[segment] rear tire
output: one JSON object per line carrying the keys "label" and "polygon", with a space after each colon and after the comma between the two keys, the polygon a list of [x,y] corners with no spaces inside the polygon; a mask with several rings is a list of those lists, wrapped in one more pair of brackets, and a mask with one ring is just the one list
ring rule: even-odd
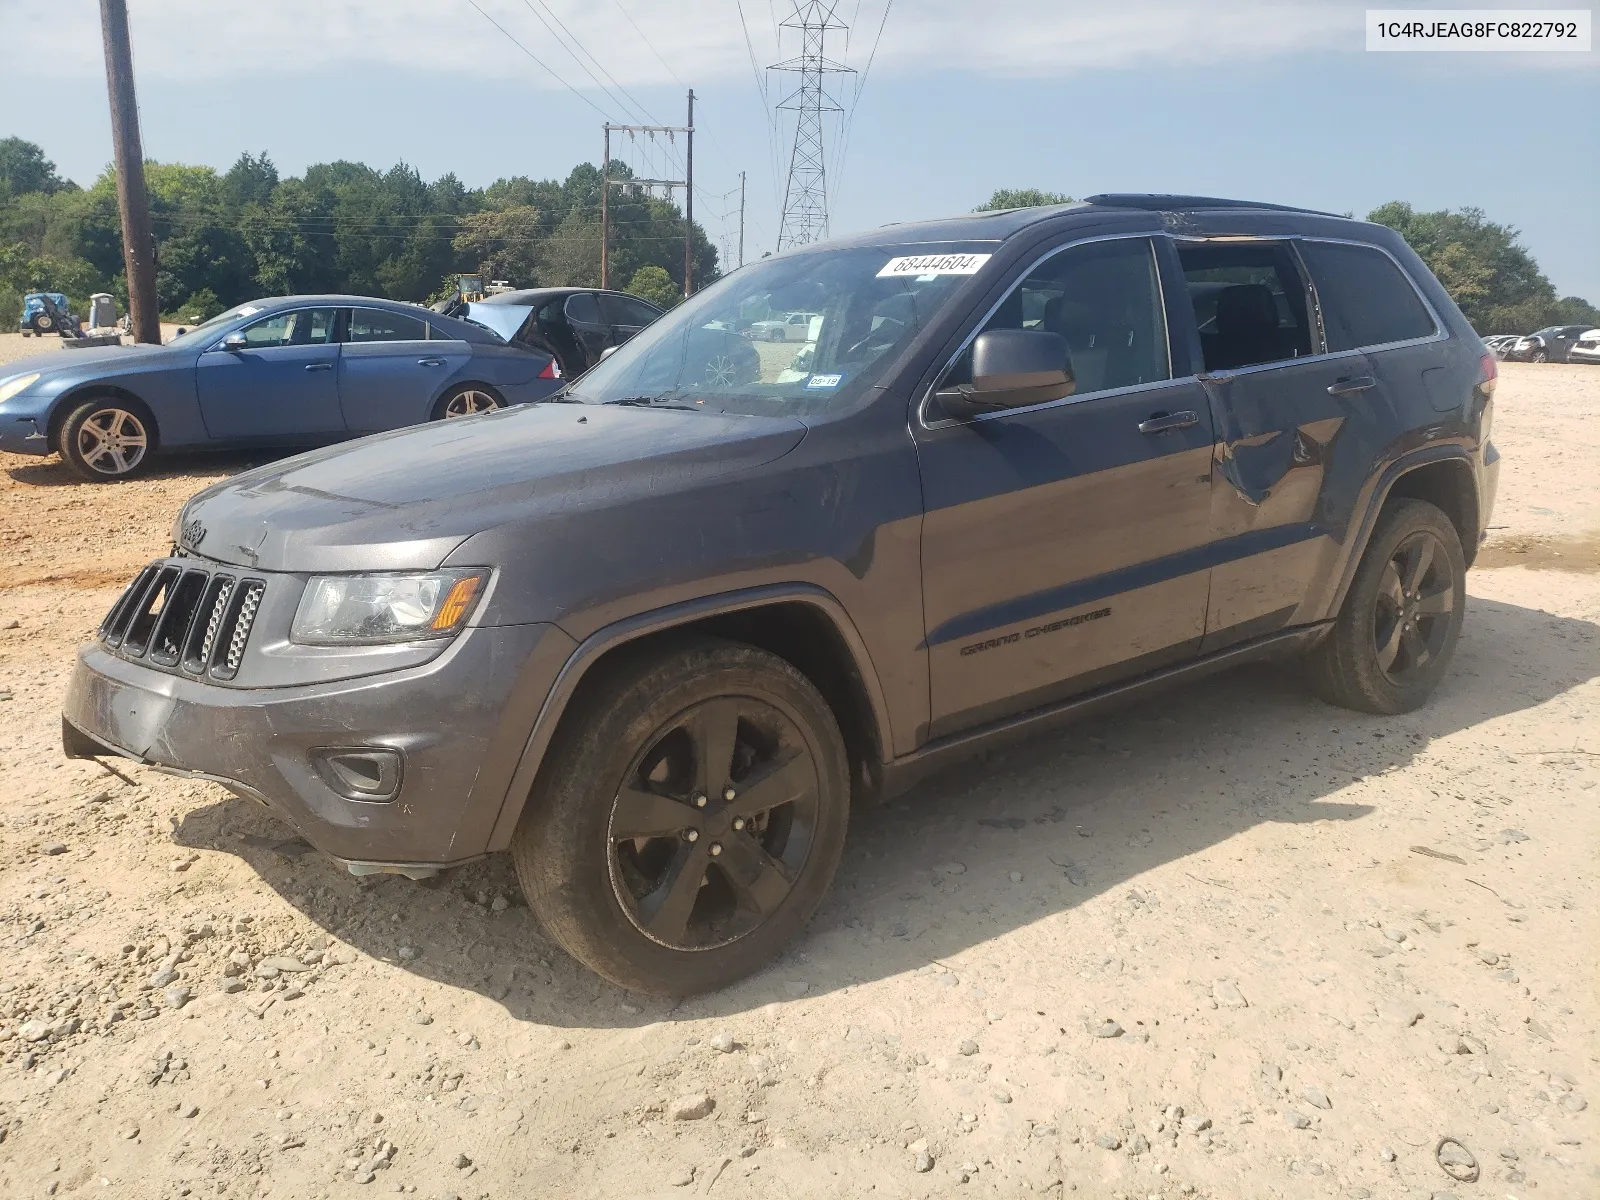
{"label": "rear tire", "polygon": [[523,892],[542,925],[571,956],[624,989],[676,997],[718,989],[757,970],[799,934],[825,895],[840,860],[848,821],[849,777],[845,746],[833,714],[815,686],[790,663],[754,646],[699,638],[599,667],[563,721],[512,844]]}
{"label": "rear tire", "polygon": [[46,313],[39,312],[32,319],[31,326],[36,336],[43,337],[48,333],[55,330],[54,320]]}
{"label": "rear tire", "polygon": [[1416,710],[1428,700],[1447,670],[1464,618],[1466,565],[1457,532],[1442,510],[1421,500],[1404,499],[1385,506],[1332,631],[1307,655],[1306,668],[1311,689],[1328,703],[1363,712],[1390,715]]}
{"label": "rear tire", "polygon": [[435,420],[450,419],[474,415],[505,407],[505,401],[497,390],[485,383],[469,382],[457,385],[446,392],[436,404],[430,419]]}

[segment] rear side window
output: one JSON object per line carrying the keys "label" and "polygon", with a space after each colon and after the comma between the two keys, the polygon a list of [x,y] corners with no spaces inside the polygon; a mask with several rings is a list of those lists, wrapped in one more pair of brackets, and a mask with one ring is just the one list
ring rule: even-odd
{"label": "rear side window", "polygon": [[614,324],[641,327],[649,324],[660,315],[659,311],[647,304],[631,297],[605,294],[600,294],[598,298],[601,302],[606,319]]}
{"label": "rear side window", "polygon": [[577,293],[566,299],[565,312],[569,320],[583,324],[600,324],[599,309],[594,296],[589,293]]}
{"label": "rear side window", "polygon": [[357,308],[352,310],[347,341],[355,343],[406,341],[418,341],[426,339],[427,326],[425,321],[408,315],[379,310]]}
{"label": "rear side window", "polygon": [[1233,241],[1181,244],[1177,247],[1201,340],[1206,371],[1212,372],[1291,360],[1311,354],[1311,325],[1304,287],[1291,252],[1282,242]]}
{"label": "rear side window", "polygon": [[1436,333],[1435,323],[1409,280],[1389,256],[1374,248],[1340,243],[1304,241],[1299,246],[1320,300],[1328,351],[1335,352],[1428,337]]}

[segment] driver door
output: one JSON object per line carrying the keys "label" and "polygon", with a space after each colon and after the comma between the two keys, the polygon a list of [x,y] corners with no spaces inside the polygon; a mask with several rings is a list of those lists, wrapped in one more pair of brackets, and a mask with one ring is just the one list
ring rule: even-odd
{"label": "driver door", "polygon": [[338,394],[339,346],[335,339],[335,308],[305,308],[273,313],[235,332],[243,336],[245,346],[229,349],[217,344],[198,356],[195,381],[203,420],[209,436],[217,440],[273,440],[287,443],[327,441],[346,432]]}
{"label": "driver door", "polygon": [[[1204,632],[1207,601],[1212,422],[1205,394],[1195,379],[1173,379],[1158,261],[1150,237],[1128,237],[1066,246],[1031,270],[971,335],[990,329],[1040,329],[1063,337],[1076,390],[1067,398],[967,419],[948,418],[931,397],[914,428],[924,493],[923,572],[933,738],[1195,657]],[[938,386],[970,381],[970,351],[961,351]]]}

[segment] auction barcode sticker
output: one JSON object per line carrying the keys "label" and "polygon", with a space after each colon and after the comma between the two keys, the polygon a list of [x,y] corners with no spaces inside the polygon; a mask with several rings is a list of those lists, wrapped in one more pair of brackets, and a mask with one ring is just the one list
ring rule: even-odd
{"label": "auction barcode sticker", "polygon": [[1589,52],[1592,47],[1592,11],[1585,9],[1559,10],[1403,9],[1399,10],[1366,10],[1366,50],[1384,52]]}
{"label": "auction barcode sticker", "polygon": [[878,277],[901,277],[906,276],[931,278],[941,275],[973,275],[993,256],[987,253],[977,254],[952,254],[894,257],[877,273]]}

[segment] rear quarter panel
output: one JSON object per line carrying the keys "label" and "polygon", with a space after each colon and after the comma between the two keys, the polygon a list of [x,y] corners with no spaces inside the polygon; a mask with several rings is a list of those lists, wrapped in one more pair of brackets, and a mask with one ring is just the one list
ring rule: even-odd
{"label": "rear quarter panel", "polygon": [[528,403],[544,398],[563,386],[564,379],[539,379],[539,374],[552,359],[546,354],[511,346],[480,345],[471,346],[471,357],[452,382],[459,382],[471,379],[491,384],[500,392],[508,404]]}

